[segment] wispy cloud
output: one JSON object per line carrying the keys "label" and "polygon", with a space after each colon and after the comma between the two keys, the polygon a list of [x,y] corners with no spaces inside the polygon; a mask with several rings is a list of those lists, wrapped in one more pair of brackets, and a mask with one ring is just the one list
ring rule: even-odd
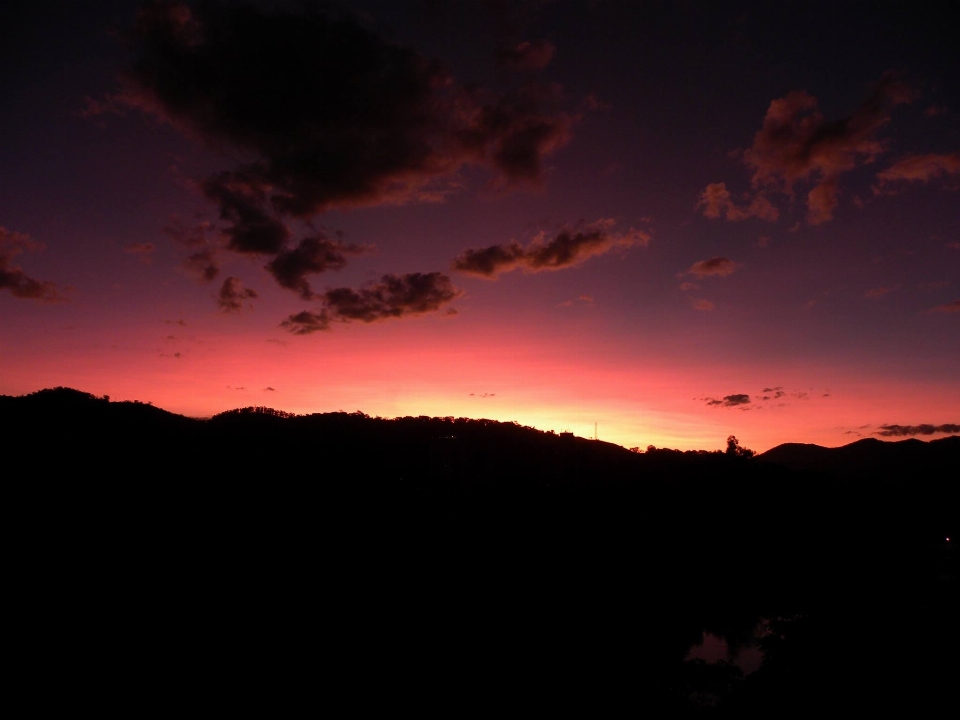
{"label": "wispy cloud", "polygon": [[183,261],[182,266],[190,275],[200,282],[205,283],[213,281],[219,275],[220,269],[217,253],[213,247],[206,247],[196,252],[192,253]]}
{"label": "wispy cloud", "polygon": [[191,226],[184,225],[176,215],[161,229],[176,244],[189,249],[190,253],[180,264],[186,273],[200,283],[211,283],[220,273],[220,252],[223,246],[223,236],[213,223],[206,221],[200,221]]}
{"label": "wispy cloud", "polygon": [[615,249],[647,245],[651,237],[648,233],[632,228],[626,233],[613,232],[615,221],[611,219],[603,219],[592,223],[566,227],[549,239],[542,233],[529,245],[525,247],[514,241],[508,244],[495,245],[480,249],[468,249],[454,260],[453,266],[456,271],[492,279],[504,272],[520,269],[526,272],[553,271],[576,266],[590,258],[607,253]]}
{"label": "wispy cloud", "polygon": [[867,290],[864,294],[864,297],[876,299],[884,296],[896,289],[893,287],[889,287],[883,286]]}
{"label": "wispy cloud", "polygon": [[734,203],[725,183],[721,182],[708,185],[698,198],[697,209],[701,209],[705,217],[712,219],[724,218],[729,221],[741,221],[751,218],[756,218],[775,223],[779,216],[779,211],[762,193],[748,199],[748,204],[739,206]]}
{"label": "wispy cloud", "polygon": [[708,397],[702,399],[709,407],[734,407],[746,405],[751,403],[751,397],[747,394],[731,394],[719,399]]}
{"label": "wispy cloud", "polygon": [[781,385],[774,387],[768,387],[761,389],[763,394],[760,399],[766,401],[779,399],[787,394]]}
{"label": "wispy cloud", "polygon": [[739,264],[725,257],[716,256],[706,260],[695,262],[685,273],[701,278],[712,276],[725,277],[731,275],[739,266]]}
{"label": "wispy cloud", "polygon": [[154,252],[156,249],[155,244],[147,242],[149,243],[130,243],[123,248],[125,253],[137,255],[148,255]]}
{"label": "wispy cloud", "polygon": [[14,297],[38,300],[42,302],[57,302],[65,299],[60,293],[56,285],[52,282],[37,280],[29,276],[14,262],[14,258],[24,251],[39,251],[43,249],[42,245],[31,240],[29,235],[9,230],[0,226],[0,290],[4,289],[9,290]]}
{"label": "wispy cloud", "polygon": [[928,312],[937,313],[956,313],[960,312],[960,300],[956,300],[930,309]]}
{"label": "wispy cloud", "polygon": [[244,286],[241,280],[235,277],[228,277],[223,282],[217,296],[219,308],[226,313],[232,313],[242,310],[246,301],[258,298],[257,292]]}
{"label": "wispy cloud", "polygon": [[950,175],[960,174],[960,152],[950,154],[934,154],[910,155],[898,161],[885,170],[876,175],[878,182],[873,189],[874,194],[888,194],[892,192],[890,185],[900,182],[917,182],[926,183],[931,180]]}
{"label": "wispy cloud", "polygon": [[945,424],[937,425],[931,424],[909,425],[887,424],[885,425],[880,425],[878,431],[874,434],[886,437],[898,437],[922,435],[930,435],[944,433],[960,433],[960,424]]}
{"label": "wispy cloud", "polygon": [[723,214],[731,220],[759,217],[776,220],[776,208],[766,200],[765,192],[781,192],[793,198],[796,185],[801,182],[814,184],[806,196],[808,224],[817,225],[831,220],[839,201],[839,181],[843,174],[876,160],[886,149],[886,143],[878,137],[880,129],[890,121],[892,109],[898,105],[912,102],[919,94],[895,73],[886,73],[851,116],[829,122],[820,111],[817,98],[804,91],[794,91],[770,103],[761,128],[755,135],[751,147],[742,153],[742,160],[752,172],[751,181],[754,195],[750,205],[737,208],[723,182],[710,185],[701,196],[699,205],[707,217],[719,217]]}

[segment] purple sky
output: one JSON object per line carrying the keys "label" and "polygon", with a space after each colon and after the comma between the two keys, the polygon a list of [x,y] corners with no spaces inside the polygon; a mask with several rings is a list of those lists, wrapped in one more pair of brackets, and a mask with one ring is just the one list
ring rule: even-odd
{"label": "purple sky", "polygon": [[628,446],[721,447],[729,433],[758,450],[789,441],[838,445],[863,436],[939,436],[960,423],[960,110],[957,3],[502,2],[190,3],[7,1],[0,10],[0,394],[21,394],[60,384],[203,417],[236,406],[262,404],[297,412],[359,409],[371,414],[483,416],[591,436],[596,421],[602,438]]}

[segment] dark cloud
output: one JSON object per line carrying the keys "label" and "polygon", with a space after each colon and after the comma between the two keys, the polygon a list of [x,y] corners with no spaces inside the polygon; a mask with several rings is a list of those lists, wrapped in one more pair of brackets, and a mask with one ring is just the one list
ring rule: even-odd
{"label": "dark cloud", "polygon": [[924,110],[924,115],[928,117],[934,117],[948,113],[948,110],[944,105],[935,104],[930,106]]}
{"label": "dark cloud", "polygon": [[[456,172],[465,165],[485,166],[499,186],[541,182],[543,159],[568,142],[576,116],[562,110],[565,100],[560,87],[528,84],[501,92],[459,86],[439,64],[408,48],[392,44],[347,14],[334,15],[314,10],[269,12],[248,3],[189,3],[157,0],[145,4],[127,38],[133,57],[121,76],[122,89],[104,102],[91,101],[87,115],[134,108],[169,123],[187,134],[245,159],[231,169],[211,175],[198,183],[205,196],[219,205],[229,249],[244,253],[279,254],[290,237],[284,218],[307,218],[329,209],[436,200],[457,189]],[[548,44],[530,43],[513,49],[513,62],[530,67],[548,62]]]}
{"label": "dark cloud", "polygon": [[336,288],[325,292],[322,297],[326,307],[338,320],[370,322],[395,317],[420,314],[435,311],[461,294],[460,290],[453,286],[449,278],[441,273],[413,273],[402,276],[384,275],[379,283],[359,290],[350,288]]}
{"label": "dark cloud", "polygon": [[42,245],[31,240],[29,235],[8,230],[4,227],[0,227],[0,290],[6,289],[10,291],[15,298],[33,299],[48,302],[55,302],[63,299],[54,283],[47,281],[40,281],[30,277],[14,262],[14,258],[25,250],[37,251],[42,249]]}
{"label": "dark cloud", "polygon": [[460,296],[461,291],[452,284],[449,277],[439,272],[426,273],[413,273],[400,276],[390,274],[384,275],[378,283],[359,289],[344,287],[331,289],[315,296],[322,301],[318,312],[304,311],[290,316],[280,325],[295,334],[305,334],[328,329],[332,321],[348,323],[357,321],[367,323],[393,318],[418,315],[439,310],[442,306]]}
{"label": "dark cloud", "polygon": [[296,291],[305,300],[313,299],[315,296],[306,277],[309,274],[317,274],[330,270],[340,270],[347,264],[346,255],[358,255],[368,251],[368,248],[346,244],[328,239],[322,233],[315,236],[303,238],[297,247],[280,252],[266,267],[282,287]]}
{"label": "dark cloud", "polygon": [[897,437],[921,435],[930,435],[940,433],[960,433],[960,424],[949,424],[935,425],[931,424],[911,425],[906,426],[894,424],[879,425],[880,430],[873,434],[885,437]]}
{"label": "dark cloud", "polygon": [[727,189],[724,182],[709,184],[698,198],[697,209],[702,208],[704,216],[711,219],[717,219],[723,217],[730,221],[741,221],[750,218],[756,218],[775,223],[779,216],[779,210],[765,197],[761,194],[755,195],[747,205],[738,207],[731,198],[731,194]]}
{"label": "dark cloud", "polygon": [[[827,121],[818,108],[818,99],[803,91],[795,91],[771,102],[760,130],[756,133],[751,147],[742,153],[742,159],[752,171],[752,188],[761,193],[769,190],[783,192],[793,197],[795,183],[813,182],[807,196],[807,222],[814,225],[831,220],[839,199],[839,179],[842,174],[875,160],[886,148],[886,143],[878,137],[879,130],[890,121],[892,107],[911,102],[918,96],[916,92],[894,73],[887,73],[852,115],[839,120]],[[699,202],[708,217],[718,217],[725,211],[729,220],[762,215],[750,211],[752,205],[744,209],[734,207],[724,184],[718,183],[707,187]],[[775,219],[773,212],[765,210],[767,219]]]}
{"label": "dark cloud", "polygon": [[877,174],[878,184],[872,189],[876,195],[890,193],[889,185],[898,182],[925,182],[948,175],[960,174],[960,152],[950,154],[936,154],[910,155],[898,161],[885,170]]}
{"label": "dark cloud", "polygon": [[538,40],[522,42],[512,48],[501,50],[498,54],[498,62],[501,67],[510,70],[531,72],[545,69],[552,61],[556,48],[548,40]]}
{"label": "dark cloud", "polygon": [[264,388],[264,391],[275,392],[275,388],[271,387],[267,386],[269,387]]}
{"label": "dark cloud", "polygon": [[561,269],[578,265],[592,257],[606,253],[618,247],[646,246],[650,239],[650,234],[631,228],[625,235],[611,231],[615,222],[607,218],[590,224],[565,228],[548,241],[542,233],[526,248],[515,241],[505,245],[495,245],[480,249],[468,249],[454,260],[453,267],[457,271],[494,279],[501,273],[519,268],[526,272],[535,272]]}
{"label": "dark cloud", "polygon": [[746,394],[733,394],[731,395],[725,396],[721,399],[709,398],[703,398],[704,402],[709,406],[716,407],[733,407],[745,405],[751,402],[750,396]]}
{"label": "dark cloud", "polygon": [[929,312],[942,313],[956,313],[960,312],[960,299],[952,302],[932,308]]}
{"label": "dark cloud", "polygon": [[223,234],[228,238],[227,247],[237,252],[252,254],[275,254],[280,252],[289,237],[290,232],[283,221],[271,215],[268,204],[269,192],[269,183],[246,172],[224,171],[204,179],[200,184],[201,189],[206,197],[219,205],[221,219],[229,223]]}
{"label": "dark cloud", "polygon": [[240,311],[243,307],[244,301],[257,298],[258,294],[254,290],[244,287],[243,283],[236,277],[229,277],[224,280],[218,294],[218,304],[221,310],[228,313]]}
{"label": "dark cloud", "polygon": [[468,249],[455,259],[453,265],[454,269],[466,273],[488,277],[496,277],[501,271],[514,269],[520,265],[525,256],[525,250],[518,242],[513,242],[508,245],[496,245],[481,249]]}
{"label": "dark cloud", "polygon": [[740,265],[726,258],[717,256],[706,260],[696,262],[687,270],[685,274],[691,274],[701,278],[709,276],[716,276],[725,277],[731,275]]}

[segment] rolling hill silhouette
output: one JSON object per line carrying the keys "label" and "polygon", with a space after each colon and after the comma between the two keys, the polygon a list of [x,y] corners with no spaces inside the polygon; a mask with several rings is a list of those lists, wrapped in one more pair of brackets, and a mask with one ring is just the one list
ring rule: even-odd
{"label": "rolling hill silhouette", "polygon": [[[120,603],[103,603],[103,587],[126,598],[163,593],[157,572],[188,598],[210,591],[217,609],[198,616],[190,602],[168,599],[150,614],[158,646],[184,626],[229,648],[248,644],[239,616],[217,633],[217,619],[251,590],[251,578],[274,573],[251,598],[278,591],[285,606],[301,595],[309,601],[296,622],[320,613],[324,646],[344,669],[329,676],[338,683],[359,683],[351,668],[368,666],[367,648],[379,648],[388,667],[406,667],[409,647],[427,648],[441,659],[456,656],[454,648],[468,648],[481,667],[493,656],[498,677],[517,677],[530,692],[559,693],[565,687],[630,686],[638,707],[663,710],[875,709],[933,707],[945,701],[955,676],[959,594],[956,552],[944,538],[957,530],[960,437],[925,442],[860,441],[838,449],[786,443],[757,457],[717,452],[652,449],[640,454],[618,446],[491,420],[415,417],[386,420],[352,412],[296,416],[268,408],[242,408],[204,420],[187,418],[138,402],[114,402],[65,387],[18,397],[0,396],[0,420],[15,471],[5,476],[18,551],[45,590],[38,598],[52,633],[73,634],[87,622],[63,622],[65,597],[79,619],[125,612]],[[686,659],[707,631],[731,648],[750,646],[763,650],[761,669],[747,676],[732,664]],[[464,511],[524,511],[522,529],[463,521]],[[431,679],[458,688],[458,664],[438,662]],[[558,521],[546,526],[528,519],[538,511],[561,511]],[[597,523],[568,513],[585,510],[615,511]],[[423,519],[443,517],[463,527],[438,529]],[[282,632],[300,638],[304,628],[297,623]],[[228,565],[237,587],[224,592]],[[317,597],[304,589],[315,582],[323,589]]]}
{"label": "rolling hill silhouette", "polygon": [[960,454],[960,436],[952,436],[926,442],[915,439],[890,442],[868,437],[838,448],[827,448],[811,444],[789,443],[780,445],[758,456],[760,461],[776,463],[793,470],[829,473],[837,477],[856,478],[880,477],[919,471],[936,473],[946,478],[948,473],[958,471],[957,461]]}
{"label": "rolling hill silhouette", "polygon": [[843,518],[849,523],[861,515],[894,512],[945,531],[953,520],[949,509],[958,506],[960,436],[927,442],[863,440],[838,448],[786,443],[753,458],[716,452],[654,449],[639,454],[611,444],[486,419],[407,417],[390,420],[343,412],[298,416],[264,407],[235,409],[204,420],[183,417],[140,402],[117,402],[68,388],[54,388],[20,397],[0,396],[0,416],[11,447],[43,447],[38,460],[56,475],[84,474],[97,480],[188,485],[194,494],[228,483],[234,490],[268,482],[271,488],[314,493],[329,500],[367,507],[456,507],[468,509],[637,511],[659,515],[752,514],[758,518],[774,509],[782,519]]}

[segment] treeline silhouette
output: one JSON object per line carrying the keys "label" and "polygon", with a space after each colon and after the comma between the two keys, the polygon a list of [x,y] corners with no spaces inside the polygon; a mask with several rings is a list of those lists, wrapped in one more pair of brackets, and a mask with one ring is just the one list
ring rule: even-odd
{"label": "treeline silhouette", "polygon": [[681,451],[648,447],[646,452],[630,451],[616,445],[494,420],[445,417],[374,418],[359,412],[297,415],[265,407],[240,408],[202,420],[183,417],[140,402],[114,402],[69,388],[55,388],[20,397],[0,397],[0,413],[10,445],[39,445],[48,449],[37,458],[52,472],[81,473],[105,481],[187,484],[194,493],[224,482],[235,489],[253,483],[277,488],[294,486],[327,499],[362,507],[400,507],[517,510],[611,510],[673,515],[761,516],[772,512],[793,518],[858,516],[892,511],[930,525],[937,533],[947,529],[958,498],[958,483],[954,480],[960,456],[960,436],[925,443],[913,440],[892,443],[870,440],[835,449],[785,444],[756,457],[731,436],[724,451]]}
{"label": "treeline silhouette", "polygon": [[[215,619],[247,592],[252,566],[276,575],[266,588],[283,587],[284,603],[310,597],[291,626],[283,627],[286,610],[271,617],[282,637],[301,637],[305,617],[320,611],[324,648],[337,660],[326,681],[363,687],[363,672],[400,678],[411,647],[432,656],[430,683],[465,693],[478,692],[451,659],[464,657],[486,688],[562,697],[582,687],[589,703],[615,688],[629,688],[632,707],[666,711],[877,710],[933,707],[947,700],[955,681],[959,600],[956,543],[960,438],[897,442],[863,441],[841,448],[784,445],[757,456],[730,436],[723,451],[683,451],[648,447],[646,451],[484,419],[411,417],[390,420],[343,412],[299,416],[265,407],[241,408],[198,421],[140,402],[118,402],[62,387],[18,397],[0,396],[2,435],[18,461],[5,480],[34,550],[42,548],[44,573],[70,578],[67,587],[128,585],[144,566],[143,592],[157,593],[155,557],[171,563],[176,580],[217,592],[230,563],[239,583],[203,622],[202,633],[239,652],[251,639],[234,637],[236,624]],[[730,647],[760,647],[765,654],[760,669],[748,676],[734,664],[686,660],[705,631],[724,639]],[[518,511],[522,524],[464,522],[468,511]],[[455,518],[453,527],[417,532],[426,518]],[[158,625],[156,643],[181,627],[173,620]],[[98,557],[112,558],[102,576],[91,570]],[[533,513],[554,512],[550,521],[531,521]],[[44,593],[41,603],[55,603],[60,593]],[[602,511],[600,523],[583,511]],[[321,582],[320,596],[305,590]]]}

